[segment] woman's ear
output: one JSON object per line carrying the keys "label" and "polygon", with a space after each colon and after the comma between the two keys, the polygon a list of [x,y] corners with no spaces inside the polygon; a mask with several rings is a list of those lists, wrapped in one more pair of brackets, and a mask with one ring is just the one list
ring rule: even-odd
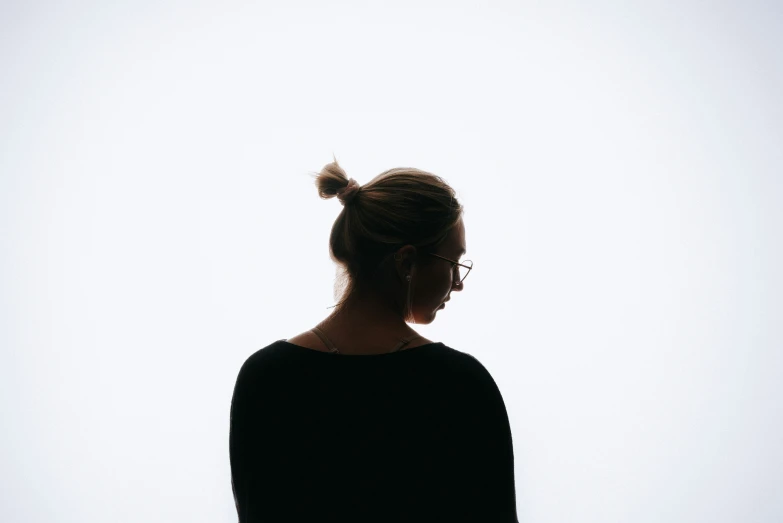
{"label": "woman's ear", "polygon": [[407,275],[411,275],[414,270],[415,264],[417,260],[417,250],[415,246],[407,245],[399,249],[395,255],[395,268],[399,278],[404,282],[407,282]]}

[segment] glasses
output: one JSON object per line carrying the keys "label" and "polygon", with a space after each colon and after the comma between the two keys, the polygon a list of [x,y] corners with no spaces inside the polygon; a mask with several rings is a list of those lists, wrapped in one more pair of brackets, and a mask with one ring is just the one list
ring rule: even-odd
{"label": "glasses", "polygon": [[[427,253],[429,254],[450,262],[453,264],[452,270],[454,270],[454,282],[461,284],[465,279],[472,269],[473,263],[471,260],[466,260],[462,263],[455,261],[433,253]],[[461,274],[463,270],[459,268],[461,267],[465,269],[464,274]]]}

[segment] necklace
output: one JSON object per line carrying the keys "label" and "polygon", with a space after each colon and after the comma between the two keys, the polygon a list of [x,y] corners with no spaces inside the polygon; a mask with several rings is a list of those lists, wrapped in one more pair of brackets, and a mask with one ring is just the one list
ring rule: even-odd
{"label": "necklace", "polygon": [[[338,349],[326,336],[317,326],[310,330],[319,337],[329,350],[330,353],[340,353]],[[401,350],[413,340],[423,336],[415,335],[417,336],[406,337],[400,338],[400,341],[391,352],[396,352]]]}

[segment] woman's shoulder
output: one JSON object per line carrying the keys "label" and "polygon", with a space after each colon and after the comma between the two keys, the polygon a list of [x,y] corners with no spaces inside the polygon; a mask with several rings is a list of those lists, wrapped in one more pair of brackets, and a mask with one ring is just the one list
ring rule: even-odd
{"label": "woman's shoulder", "polygon": [[296,345],[314,350],[325,352],[329,352],[329,351],[320,338],[310,330],[308,330],[287,339],[286,342]]}

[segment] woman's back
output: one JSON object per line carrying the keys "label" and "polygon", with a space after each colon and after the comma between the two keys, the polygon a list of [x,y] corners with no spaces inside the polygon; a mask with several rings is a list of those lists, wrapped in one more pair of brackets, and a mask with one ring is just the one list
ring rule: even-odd
{"label": "woman's back", "polygon": [[373,355],[351,355],[323,352],[281,340],[256,352],[245,362],[238,377],[232,401],[230,443],[232,482],[241,523],[259,521],[451,521],[516,522],[513,445],[503,398],[487,370],[475,358],[439,343],[426,343],[398,352]]}

